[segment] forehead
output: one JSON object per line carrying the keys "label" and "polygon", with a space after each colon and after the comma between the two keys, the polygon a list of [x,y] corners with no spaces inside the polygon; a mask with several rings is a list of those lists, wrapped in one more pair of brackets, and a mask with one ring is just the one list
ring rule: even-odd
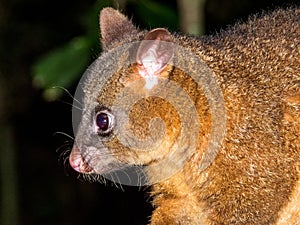
{"label": "forehead", "polygon": [[[119,70],[110,77],[102,87],[100,90],[96,90],[97,94],[97,102],[100,104],[104,104],[108,106],[114,105],[113,104],[117,96],[122,90],[123,88],[127,86],[131,83],[140,79],[142,78],[138,75],[137,70],[135,65],[131,65],[129,66],[120,68]],[[140,87],[136,87],[137,89]]]}

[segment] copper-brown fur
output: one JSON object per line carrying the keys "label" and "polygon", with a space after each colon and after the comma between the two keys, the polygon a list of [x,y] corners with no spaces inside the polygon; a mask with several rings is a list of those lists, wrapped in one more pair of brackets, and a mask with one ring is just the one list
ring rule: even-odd
{"label": "copper-brown fur", "polygon": [[[209,138],[211,125],[211,117],[206,98],[202,91],[189,76],[178,69],[167,67],[164,71],[170,80],[178,82],[195,102],[201,126],[198,140],[197,151],[185,165],[182,170],[170,178],[154,185],[151,193],[154,198],[153,204],[155,208],[151,220],[151,225],[176,224],[193,225],[250,224],[265,225],[300,224],[300,120],[300,8],[281,9],[269,14],[251,18],[247,23],[237,25],[215,36],[204,37],[199,39],[177,34],[172,35],[174,43],[189,49],[199,56],[211,69],[216,76],[223,93],[226,107],[226,136],[216,158],[208,168],[200,172],[199,164]],[[148,126],[150,118],[159,116],[165,121],[167,130],[163,145],[158,150],[163,157],[177,137],[180,127],[180,121],[176,112],[170,105],[158,99],[152,98],[139,102],[131,112],[131,128],[140,138],[149,134]],[[137,79],[135,66],[124,68],[114,75],[97,96],[100,104],[112,105],[117,93],[128,83]],[[150,164],[161,158],[148,153],[135,154],[131,152],[115,140],[107,144],[111,150],[121,161],[139,164]],[[124,43],[142,38],[146,31],[138,33],[132,28],[132,36],[124,37]],[[106,10],[113,17],[116,11]],[[104,35],[103,43],[111,40]],[[149,177],[156,176],[150,172]],[[111,43],[104,43],[107,47]],[[126,21],[127,27],[131,27]],[[135,91],[139,91],[138,86]]]}

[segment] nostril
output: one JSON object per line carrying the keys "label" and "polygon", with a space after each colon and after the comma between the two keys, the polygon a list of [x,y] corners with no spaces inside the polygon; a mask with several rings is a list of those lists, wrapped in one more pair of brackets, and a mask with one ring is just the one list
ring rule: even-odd
{"label": "nostril", "polygon": [[76,144],[74,144],[69,158],[69,162],[72,168],[76,171],[82,173],[91,173],[93,170],[84,160],[80,153],[80,152]]}
{"label": "nostril", "polygon": [[76,155],[72,153],[74,152],[71,152],[69,160],[69,162],[72,168],[78,172],[80,172],[80,168],[81,162],[82,161],[80,157],[76,156],[73,155]]}
{"label": "nostril", "polygon": [[81,165],[83,160],[80,153],[78,148],[77,145],[74,144],[74,145],[71,152],[69,159],[69,162],[72,168],[78,172],[82,172],[80,170],[80,165]]}

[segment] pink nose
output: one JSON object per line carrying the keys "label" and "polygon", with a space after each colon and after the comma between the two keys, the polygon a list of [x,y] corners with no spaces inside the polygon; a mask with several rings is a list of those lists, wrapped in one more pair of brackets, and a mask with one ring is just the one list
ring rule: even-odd
{"label": "pink nose", "polygon": [[83,173],[92,173],[93,171],[93,170],[84,160],[81,154],[79,149],[76,144],[74,144],[69,158],[69,162],[72,168],[78,172]]}

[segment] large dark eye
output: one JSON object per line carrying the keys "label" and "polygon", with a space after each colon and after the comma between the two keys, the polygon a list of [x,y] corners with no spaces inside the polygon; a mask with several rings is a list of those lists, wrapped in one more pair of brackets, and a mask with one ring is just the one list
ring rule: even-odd
{"label": "large dark eye", "polygon": [[106,110],[102,110],[104,111],[99,111],[96,115],[95,119],[95,123],[97,127],[98,134],[101,135],[108,135],[112,131],[113,125],[113,116]]}

